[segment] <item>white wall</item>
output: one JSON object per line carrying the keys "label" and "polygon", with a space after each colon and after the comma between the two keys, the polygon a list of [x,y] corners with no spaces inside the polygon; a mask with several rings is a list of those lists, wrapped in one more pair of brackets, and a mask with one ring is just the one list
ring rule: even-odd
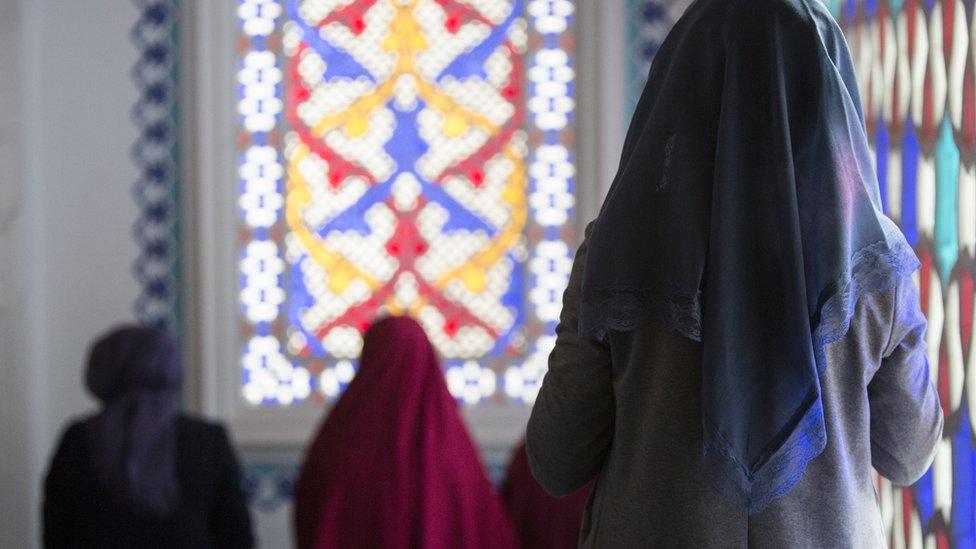
{"label": "white wall", "polygon": [[[22,365],[29,361],[24,346],[14,344],[29,338],[26,302],[30,299],[27,273],[35,269],[27,256],[14,257],[14,241],[29,242],[32,236],[24,230],[25,207],[25,190],[21,182],[23,171],[18,161],[22,147],[22,125],[19,115],[21,104],[20,83],[20,22],[22,14],[19,4],[0,2],[0,119],[0,376],[0,464],[2,468],[0,502],[0,547],[14,547],[17,541],[26,540],[32,531],[31,516],[23,504],[31,500],[32,484],[27,478],[31,471],[31,463],[38,455],[30,427],[26,423],[26,408],[33,390],[28,370]],[[14,267],[14,260],[26,262]]]}
{"label": "white wall", "polygon": [[96,335],[117,322],[130,319],[137,288],[130,269],[138,253],[130,232],[138,213],[130,192],[138,172],[129,159],[129,150],[137,135],[129,114],[137,96],[129,75],[137,54],[128,37],[138,11],[131,1],[119,0],[5,0],[0,5],[0,226],[0,412],[2,487],[0,491],[0,547],[29,547],[38,542],[39,487],[47,459],[65,422],[93,406],[80,384],[87,344]]}
{"label": "white wall", "polygon": [[577,230],[581,237],[587,223],[597,215],[617,169],[628,122],[623,113],[628,109],[629,79],[628,68],[630,64],[627,56],[632,54],[631,45],[627,43],[627,0],[594,0],[576,2],[576,49],[577,153],[578,157],[577,188]]}

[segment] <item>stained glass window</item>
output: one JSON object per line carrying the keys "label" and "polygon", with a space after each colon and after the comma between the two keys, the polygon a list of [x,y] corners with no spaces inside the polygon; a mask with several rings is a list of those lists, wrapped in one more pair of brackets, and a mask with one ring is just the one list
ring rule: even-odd
{"label": "stained glass window", "polygon": [[569,0],[243,0],[238,3],[239,249],[242,397],[252,405],[279,406],[334,400],[354,377],[364,329],[379,314],[411,315],[419,320],[444,360],[449,388],[461,402],[532,402],[541,382],[571,265],[571,219],[574,206],[572,4]]}
{"label": "stained glass window", "polygon": [[923,309],[928,320],[927,342],[931,375],[938,388],[946,420],[944,433],[932,467],[913,487],[899,488],[879,479],[879,492],[886,531],[892,547],[973,547],[976,543],[976,438],[976,348],[974,341],[974,274],[976,270],[976,22],[972,0],[886,0],[876,1],[832,0],[827,3],[845,31],[855,61],[864,112],[876,158],[879,181],[886,210],[898,222],[921,259],[922,267],[917,277]]}

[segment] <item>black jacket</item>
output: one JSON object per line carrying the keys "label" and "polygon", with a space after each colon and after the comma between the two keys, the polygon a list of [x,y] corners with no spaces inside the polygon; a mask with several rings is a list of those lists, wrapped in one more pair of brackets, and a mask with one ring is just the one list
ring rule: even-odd
{"label": "black jacket", "polygon": [[241,485],[239,465],[224,429],[220,426],[184,416],[177,418],[177,476],[181,496],[179,505],[169,518],[161,520],[139,515],[127,506],[112,500],[96,476],[83,428],[84,420],[72,424],[65,432],[51,464],[45,483],[43,536],[45,548],[74,547],[98,548],[105,547],[183,547],[204,548],[209,547],[248,548],[254,545],[249,514]]}

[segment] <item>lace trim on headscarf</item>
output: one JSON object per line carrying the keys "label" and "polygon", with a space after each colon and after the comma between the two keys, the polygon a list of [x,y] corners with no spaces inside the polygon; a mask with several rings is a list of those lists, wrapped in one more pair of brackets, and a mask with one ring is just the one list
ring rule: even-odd
{"label": "lace trim on headscarf", "polygon": [[[759,459],[756,466],[750,468],[737,459],[729,450],[732,446],[715,426],[704,417],[704,454],[710,481],[721,492],[734,500],[742,502],[751,514],[764,509],[771,501],[788,493],[803,475],[808,463],[822,453],[826,443],[821,398],[810,394],[810,404],[798,427],[776,453]],[[893,291],[901,277],[909,276],[921,266],[911,247],[903,241],[892,246],[886,241],[879,241],[861,249],[852,256],[850,272],[845,281],[834,286],[838,289],[820,307],[820,320],[813,333],[818,371],[822,375],[827,365],[826,346],[839,340],[848,332],[858,299],[863,295]],[[702,292],[675,284],[651,289],[610,288],[594,293],[599,306],[590,310],[607,311],[603,316],[585,325],[581,319],[580,333],[603,340],[609,330],[629,331],[646,325],[672,329],[690,340],[701,341]]]}

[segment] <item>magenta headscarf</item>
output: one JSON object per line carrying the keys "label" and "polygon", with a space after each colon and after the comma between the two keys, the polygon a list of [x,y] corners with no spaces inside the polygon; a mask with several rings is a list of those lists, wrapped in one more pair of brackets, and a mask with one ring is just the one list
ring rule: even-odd
{"label": "magenta headscarf", "polygon": [[300,548],[351,547],[374,548],[515,548],[517,544],[513,527],[490,484],[476,450],[459,415],[456,402],[447,389],[435,352],[421,327],[410,318],[396,317],[378,321],[366,334],[359,371],[311,444],[294,490],[296,540]]}
{"label": "magenta headscarf", "polygon": [[102,410],[85,424],[89,445],[97,476],[116,501],[135,507],[137,511],[154,516],[164,516],[175,508],[179,497],[176,475],[176,444],[175,421],[179,408],[182,369],[178,348],[166,332],[159,329],[126,326],[117,328],[97,341],[91,349],[86,376],[87,387],[102,403]]}
{"label": "magenta headscarf", "polygon": [[575,549],[579,543],[581,523],[586,503],[595,483],[593,480],[572,494],[558,498],[549,495],[537,482],[530,471],[524,441],[514,452],[501,492],[502,499],[515,523],[522,549]]}

